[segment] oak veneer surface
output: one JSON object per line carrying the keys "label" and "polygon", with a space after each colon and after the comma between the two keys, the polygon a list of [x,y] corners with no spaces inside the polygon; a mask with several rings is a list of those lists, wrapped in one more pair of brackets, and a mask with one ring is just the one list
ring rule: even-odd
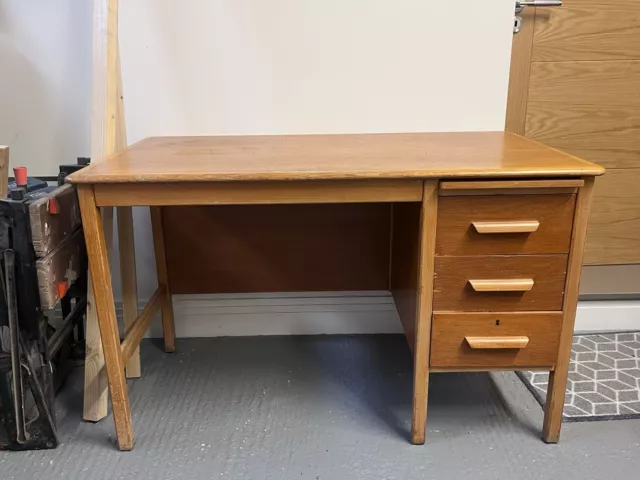
{"label": "oak veneer surface", "polygon": [[146,139],[107,159],[78,171],[67,178],[73,183],[219,181],[232,180],[293,180],[399,178],[568,176],[573,175],[600,175],[605,171],[598,166],[511,133],[499,132],[453,132],[449,133],[413,133],[334,135],[180,137],[157,137]]}
{"label": "oak veneer surface", "polygon": [[[432,332],[431,365],[439,367],[486,367],[551,366],[555,364],[559,345],[562,320],[562,312],[521,313],[434,313]],[[472,349],[464,337],[520,337],[527,336],[529,341],[523,349]]]}
{"label": "oak veneer surface", "polygon": [[417,294],[418,290],[420,251],[420,225],[421,203],[400,203],[393,205],[392,218],[392,225],[390,287],[394,300],[409,346],[413,352],[415,342]]}
{"label": "oak veneer surface", "polygon": [[389,285],[390,225],[390,204],[326,204],[163,207],[162,219],[165,233],[168,272],[173,294],[300,291],[387,290]]}
{"label": "oak veneer surface", "polygon": [[[522,255],[466,256],[441,256],[436,258],[434,289],[434,311],[522,311],[531,310],[558,311],[562,309],[567,262],[567,255]],[[513,279],[532,279],[535,283],[530,290],[522,292],[511,292],[499,291],[493,292],[475,291],[468,280],[511,280]]]}
{"label": "oak veneer surface", "polygon": [[[441,197],[439,204],[439,217],[437,229],[436,255],[528,254],[553,253],[567,253],[569,249],[575,203],[575,194],[551,195],[524,195],[512,196],[506,200],[499,195],[481,196]],[[479,233],[472,222],[516,222],[518,221],[536,221],[540,224],[534,232],[526,233]]]}

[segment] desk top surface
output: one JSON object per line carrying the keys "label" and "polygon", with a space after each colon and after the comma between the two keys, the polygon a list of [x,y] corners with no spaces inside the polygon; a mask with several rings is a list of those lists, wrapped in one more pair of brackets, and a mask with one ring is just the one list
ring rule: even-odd
{"label": "desk top surface", "polygon": [[596,165],[514,134],[499,132],[456,132],[452,133],[420,133],[320,135],[244,136],[183,137],[152,137],[135,144],[122,152],[85,168],[69,176],[68,180],[73,183],[173,182],[218,181],[314,180],[394,178],[547,177],[592,175],[601,175],[605,170]]}

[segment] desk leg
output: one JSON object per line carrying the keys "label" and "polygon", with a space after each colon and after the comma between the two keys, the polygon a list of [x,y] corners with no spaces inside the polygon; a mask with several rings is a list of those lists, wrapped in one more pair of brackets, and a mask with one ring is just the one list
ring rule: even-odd
{"label": "desk leg", "polygon": [[594,184],[594,177],[584,178],[585,185],[579,189],[575,210],[571,246],[568,263],[563,308],[563,321],[561,333],[559,352],[554,371],[551,372],[549,377],[542,436],[544,441],[556,444],[559,440],[571,352],[572,340],[576,314],[580,281],[589,214]]}
{"label": "desk leg", "polygon": [[133,446],[133,430],[123,362],[121,352],[121,347],[112,289],[109,262],[101,216],[99,210],[96,206],[94,193],[92,185],[78,185],[78,193],[89,262],[89,268],[94,295],[94,299],[103,347],[117,437],[120,450],[131,450]]}
{"label": "desk leg", "polygon": [[158,286],[165,286],[165,297],[161,307],[162,315],[163,334],[166,352],[175,352],[175,331],[174,316],[172,300],[172,295],[170,287],[167,267],[166,254],[162,216],[162,207],[150,207],[155,253],[158,282]]}
{"label": "desk leg", "polygon": [[438,180],[432,180],[424,182],[423,199],[420,220],[420,235],[416,312],[414,359],[414,380],[413,413],[411,435],[412,444],[425,444],[429,377],[429,362],[432,310],[436,230],[438,198]]}

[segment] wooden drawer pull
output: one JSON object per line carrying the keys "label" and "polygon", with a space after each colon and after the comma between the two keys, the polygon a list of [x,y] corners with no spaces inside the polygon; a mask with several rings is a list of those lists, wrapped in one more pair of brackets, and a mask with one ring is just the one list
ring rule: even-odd
{"label": "wooden drawer pull", "polygon": [[479,234],[490,234],[513,233],[531,233],[538,230],[540,223],[537,221],[507,221],[503,222],[472,222],[472,224]]}
{"label": "wooden drawer pull", "polygon": [[472,349],[518,349],[525,348],[529,342],[529,338],[526,336],[506,336],[480,337],[468,336],[464,338]]}
{"label": "wooden drawer pull", "polygon": [[475,292],[519,292],[530,291],[534,285],[534,279],[487,279],[485,280],[467,280]]}

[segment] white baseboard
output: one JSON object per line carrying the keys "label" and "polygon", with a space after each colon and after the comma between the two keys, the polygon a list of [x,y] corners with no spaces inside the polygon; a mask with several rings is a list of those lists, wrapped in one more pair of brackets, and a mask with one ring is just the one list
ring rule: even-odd
{"label": "white baseboard", "polygon": [[[239,294],[174,295],[174,307],[176,319],[176,332],[178,337],[251,336],[264,335],[349,334],[402,333],[402,328],[390,293],[385,291],[370,292],[338,292]],[[595,332],[640,330],[640,300],[608,300],[604,301],[584,301],[579,303],[575,328],[575,332]],[[154,322],[148,334],[152,337],[162,337],[160,322]]]}
{"label": "white baseboard", "polygon": [[640,300],[602,300],[600,301],[585,301],[579,302],[576,318],[575,333],[618,331],[640,331]]}
{"label": "white baseboard", "polygon": [[[368,292],[322,292],[300,293],[236,294],[174,295],[174,306],[176,325],[176,336],[183,337],[247,336],[266,335],[345,334],[402,333],[402,328],[390,293],[385,291]],[[161,337],[161,327],[156,321],[150,331],[150,337]]]}

